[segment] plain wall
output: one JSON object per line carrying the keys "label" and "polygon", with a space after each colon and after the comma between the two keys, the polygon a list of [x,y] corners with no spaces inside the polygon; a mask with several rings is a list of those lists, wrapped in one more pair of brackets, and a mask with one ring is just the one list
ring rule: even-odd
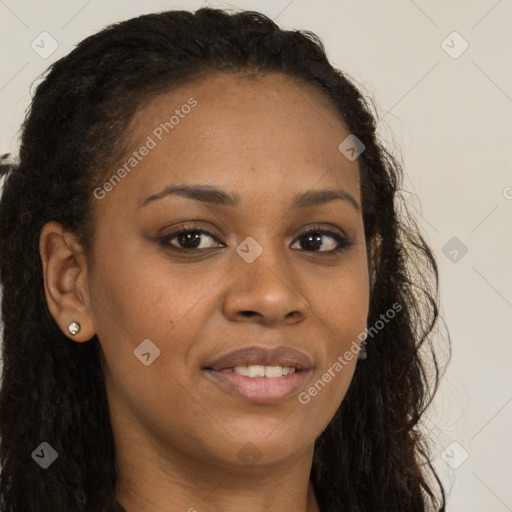
{"label": "plain wall", "polygon": [[[512,310],[511,245],[512,181],[511,169],[512,101],[512,2],[508,1],[364,1],[250,0],[208,5],[249,9],[263,12],[283,27],[312,30],[322,38],[332,63],[356,79],[375,100],[383,117],[380,127],[391,148],[400,148],[406,176],[404,187],[428,242],[438,258],[443,312],[452,338],[453,356],[426,424],[435,442],[434,459],[449,492],[449,512],[504,512],[512,510],[512,451],[511,314]],[[1,73],[0,80],[0,153],[16,151],[18,129],[30,100],[30,85],[47,66],[69,52],[75,44],[108,24],[148,12],[177,8],[193,10],[208,3],[195,0],[191,2],[87,0],[38,2],[7,0],[0,2]],[[58,42],[57,50],[44,59],[31,48],[33,40],[42,49],[41,32],[47,32]],[[468,459],[459,465],[467,452]]]}

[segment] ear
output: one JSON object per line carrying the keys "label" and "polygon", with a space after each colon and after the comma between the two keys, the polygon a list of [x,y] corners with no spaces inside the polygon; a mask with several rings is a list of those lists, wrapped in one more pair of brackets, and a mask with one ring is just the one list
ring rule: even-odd
{"label": "ear", "polygon": [[[49,311],[64,334],[74,341],[81,342],[87,341],[95,335],[95,326],[92,311],[90,305],[90,297],[87,279],[87,267],[85,255],[81,246],[73,235],[64,229],[60,223],[52,221],[44,225],[40,233],[39,250],[42,262],[45,294]],[[78,322],[81,327],[78,333],[72,337],[66,327],[72,322]]]}

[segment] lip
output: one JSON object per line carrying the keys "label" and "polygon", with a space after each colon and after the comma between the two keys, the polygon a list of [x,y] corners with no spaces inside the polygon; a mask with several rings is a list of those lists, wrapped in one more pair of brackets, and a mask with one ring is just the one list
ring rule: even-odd
{"label": "lip", "polygon": [[[313,366],[311,361],[304,353],[289,347],[281,346],[274,349],[269,349],[253,346],[224,354],[203,368],[206,374],[223,389],[254,404],[272,404],[284,400],[293,395],[303,386],[307,376],[311,373]],[[249,377],[230,372],[223,372],[223,370],[240,366],[248,366],[255,365],[272,366],[276,365],[295,368],[295,373],[275,378],[261,377]]]}

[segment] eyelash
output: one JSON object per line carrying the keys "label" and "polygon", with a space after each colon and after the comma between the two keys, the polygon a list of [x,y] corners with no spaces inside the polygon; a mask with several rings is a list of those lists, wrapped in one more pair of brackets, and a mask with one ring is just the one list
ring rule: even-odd
{"label": "eyelash", "polygon": [[[161,238],[160,241],[163,245],[167,245],[170,250],[172,250],[184,253],[196,253],[205,251],[214,248],[200,249],[184,249],[171,245],[170,242],[181,235],[186,234],[194,233],[207,235],[213,239],[218,243],[220,243],[216,235],[209,231],[192,225],[186,225]],[[304,232],[292,242],[295,242],[310,234],[327,235],[335,240],[338,244],[336,248],[328,251],[312,251],[302,250],[305,252],[323,254],[334,254],[343,251],[348,250],[351,246],[355,245],[349,238],[338,233],[324,228],[313,226],[313,227]]]}

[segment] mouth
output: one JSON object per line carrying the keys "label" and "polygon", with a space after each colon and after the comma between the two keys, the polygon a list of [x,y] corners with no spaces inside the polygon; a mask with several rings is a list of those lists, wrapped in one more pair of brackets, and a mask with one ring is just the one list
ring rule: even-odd
{"label": "mouth", "polygon": [[303,385],[305,380],[312,370],[313,366],[311,360],[303,353],[288,347],[280,347],[272,350],[259,347],[250,347],[223,355],[203,368],[204,373],[211,378],[213,382],[229,393],[255,404],[270,404],[282,401],[295,394]]}

